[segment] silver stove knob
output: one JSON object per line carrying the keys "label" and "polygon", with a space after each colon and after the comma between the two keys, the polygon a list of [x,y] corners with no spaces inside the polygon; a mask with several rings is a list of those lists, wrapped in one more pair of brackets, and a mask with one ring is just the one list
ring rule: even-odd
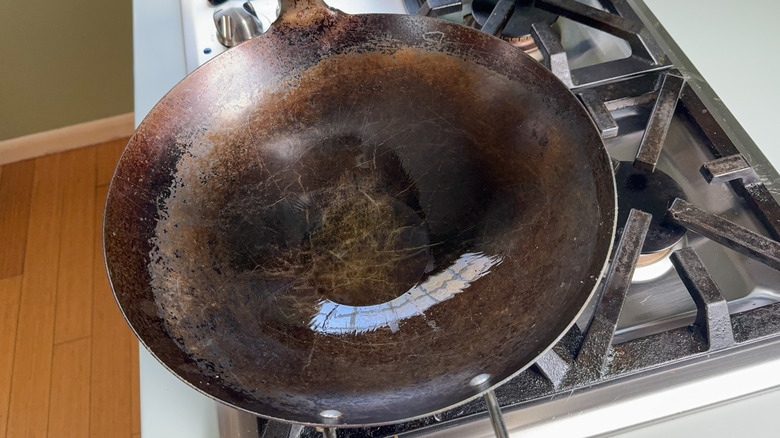
{"label": "silver stove knob", "polygon": [[254,11],[251,3],[247,2],[241,7],[231,7],[217,10],[214,14],[214,20],[217,30],[217,38],[221,44],[227,47],[233,47],[243,42],[260,35],[265,31],[263,24]]}

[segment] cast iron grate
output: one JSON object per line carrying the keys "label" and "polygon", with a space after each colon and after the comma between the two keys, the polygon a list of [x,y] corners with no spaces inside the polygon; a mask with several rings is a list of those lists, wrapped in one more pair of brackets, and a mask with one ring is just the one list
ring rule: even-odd
{"label": "cast iron grate", "polygon": [[[628,4],[621,1],[599,0],[603,10],[572,0],[498,0],[490,15],[480,28],[484,32],[499,36],[517,7],[524,9],[533,8],[566,18],[620,38],[627,42],[631,50],[630,55],[624,58],[573,69],[569,69],[569,64],[559,38],[551,29],[548,23],[537,23],[532,25],[531,35],[544,57],[544,64],[574,91],[579,89],[670,67],[671,63]],[[467,1],[445,0],[404,0],[407,11],[412,14],[439,16],[452,13],[461,10]],[[468,21],[479,27],[472,19]]]}

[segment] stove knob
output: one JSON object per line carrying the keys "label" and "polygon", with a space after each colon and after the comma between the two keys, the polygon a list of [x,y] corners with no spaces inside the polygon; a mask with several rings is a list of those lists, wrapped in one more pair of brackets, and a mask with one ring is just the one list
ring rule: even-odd
{"label": "stove knob", "polygon": [[243,8],[249,13],[256,18],[258,18],[258,16],[251,2],[248,1],[243,4]]}
{"label": "stove knob", "polygon": [[226,2],[228,0],[208,0],[211,5],[216,6]]}
{"label": "stove knob", "polygon": [[260,20],[254,12],[251,7],[234,7],[217,10],[214,15],[214,20],[217,30],[217,37],[220,43],[227,47],[232,47],[257,36],[263,33],[264,29]]}

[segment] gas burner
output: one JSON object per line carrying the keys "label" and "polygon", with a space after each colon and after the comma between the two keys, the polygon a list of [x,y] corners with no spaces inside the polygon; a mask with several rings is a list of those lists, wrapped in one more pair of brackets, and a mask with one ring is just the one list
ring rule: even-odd
{"label": "gas burner", "polygon": [[[629,213],[632,208],[644,211],[653,215],[652,220],[642,248],[638,266],[644,266],[663,258],[663,254],[669,252],[685,235],[686,229],[667,220],[667,210],[676,198],[687,199],[686,195],[679,185],[667,174],[657,169],[651,172],[635,168],[631,162],[620,162],[615,177],[618,195],[618,224],[625,224]],[[618,228],[618,235],[624,230]]]}
{"label": "gas burner", "polygon": [[[652,219],[632,279],[636,283],[651,281],[661,277],[673,268],[669,257],[673,251],[682,247],[682,241],[687,229],[667,220],[667,210],[676,198],[686,199],[684,191],[670,176],[659,170],[651,172],[635,168],[631,162],[619,162],[615,176],[618,195],[618,223],[621,228],[626,222],[631,208],[651,213]],[[622,235],[623,229],[619,228],[617,235]]]}
{"label": "gas burner", "polygon": [[530,34],[518,37],[508,37],[502,36],[502,38],[514,46],[522,50],[527,54],[538,61],[542,62],[544,58],[536,43]]}
{"label": "gas burner", "polygon": [[671,258],[672,253],[677,249],[681,249],[684,245],[682,241],[673,247],[655,254],[640,254],[633,274],[631,278],[631,283],[634,284],[651,282],[662,277],[674,268]]}
{"label": "gas burner", "polygon": [[[531,34],[531,25],[538,23],[545,23],[549,25],[556,21],[558,16],[534,7],[535,0],[516,0],[514,12],[512,14],[503,30],[501,36],[505,38],[513,39],[521,37]],[[484,25],[493,10],[498,3],[498,0],[474,0],[472,4],[472,14],[475,20],[480,26]]]}

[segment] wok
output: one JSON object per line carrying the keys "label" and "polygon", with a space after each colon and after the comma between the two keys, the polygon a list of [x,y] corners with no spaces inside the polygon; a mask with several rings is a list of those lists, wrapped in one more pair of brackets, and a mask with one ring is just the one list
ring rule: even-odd
{"label": "wok", "polygon": [[[609,160],[599,134],[583,108],[563,84],[534,60],[499,39],[465,27],[426,17],[385,15],[346,15],[314,0],[282,1],[282,14],[267,33],[243,44],[199,68],[171,90],[144,119],[124,150],[109,188],[104,221],[105,261],[116,300],[141,342],[168,369],[196,389],[224,403],[269,418],[305,424],[375,425],[402,421],[452,407],[515,375],[556,342],[574,321],[594,289],[608,258],[615,226],[615,191]],[[477,375],[488,379],[484,386],[468,385]]]}

